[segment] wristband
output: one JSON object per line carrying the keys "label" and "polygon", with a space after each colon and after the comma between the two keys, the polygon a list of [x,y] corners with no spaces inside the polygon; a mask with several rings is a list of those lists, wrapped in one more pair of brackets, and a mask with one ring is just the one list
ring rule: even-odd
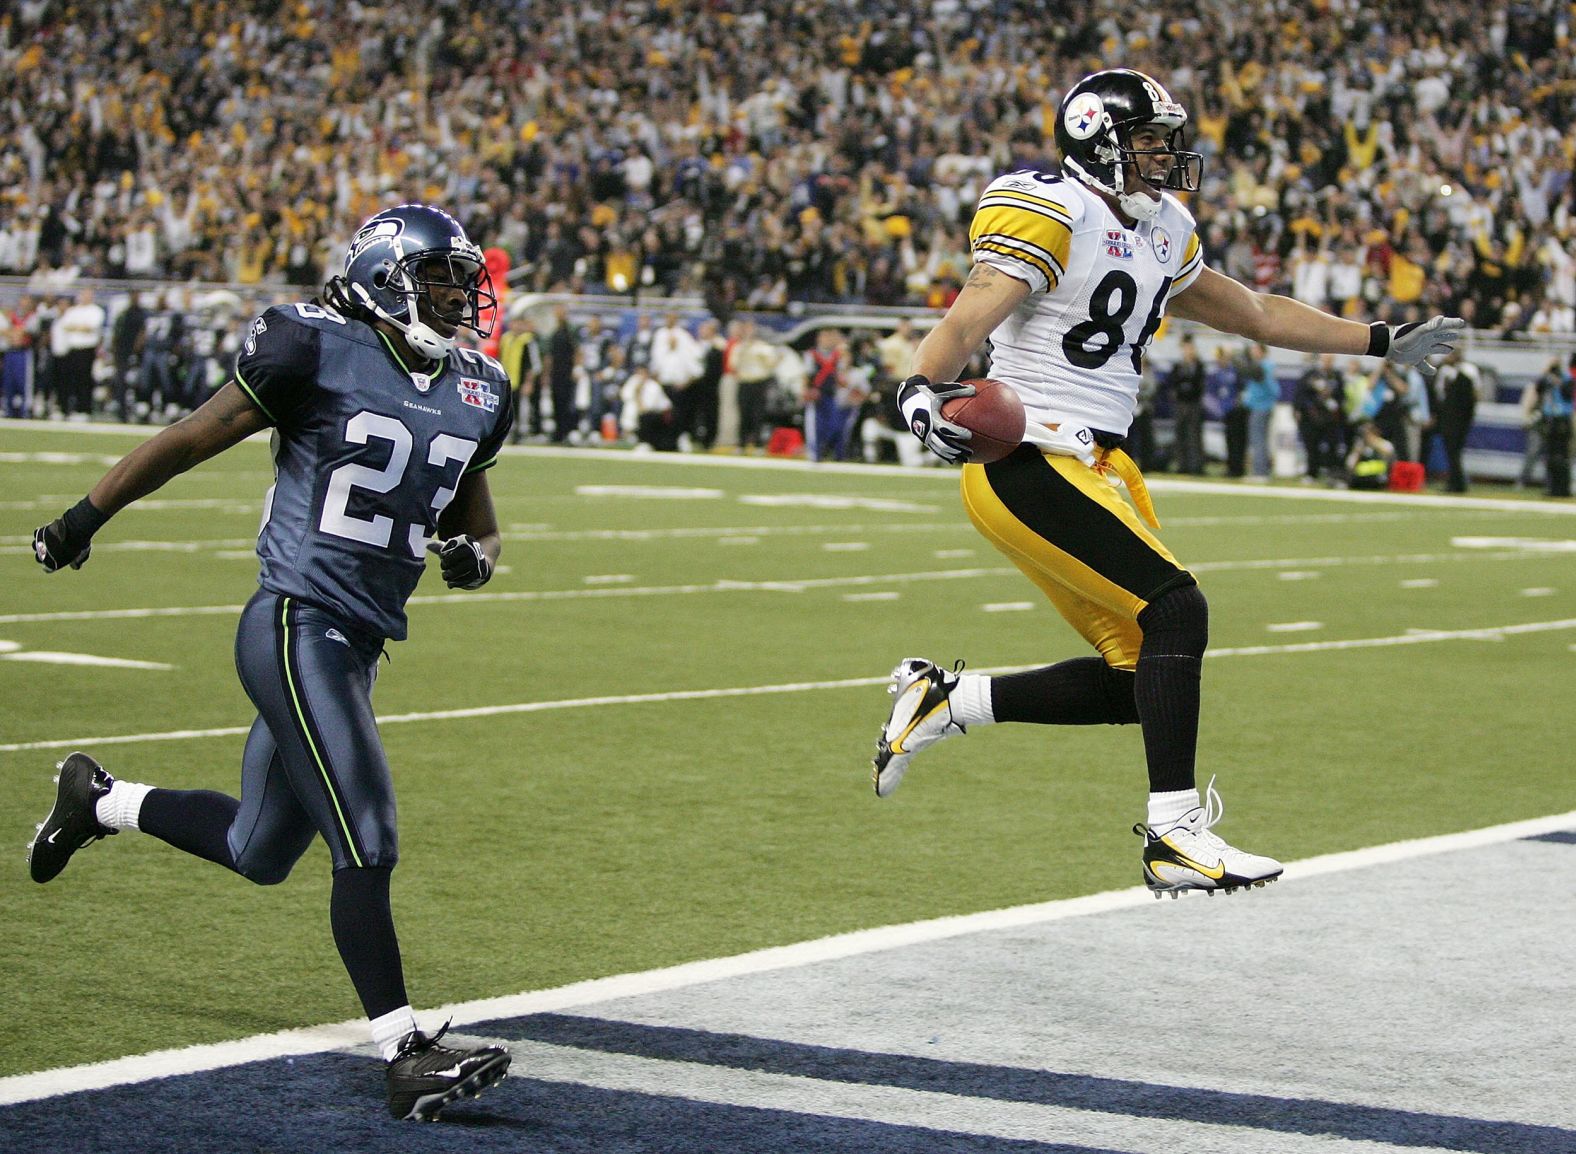
{"label": "wristband", "polygon": [[1389,325],[1383,322],[1374,322],[1369,325],[1369,343],[1365,355],[1375,357],[1383,357],[1388,353],[1391,343],[1391,330]]}
{"label": "wristband", "polygon": [[108,516],[97,509],[91,502],[88,497],[84,497],[62,515],[62,521],[71,538],[87,542],[109,520]]}

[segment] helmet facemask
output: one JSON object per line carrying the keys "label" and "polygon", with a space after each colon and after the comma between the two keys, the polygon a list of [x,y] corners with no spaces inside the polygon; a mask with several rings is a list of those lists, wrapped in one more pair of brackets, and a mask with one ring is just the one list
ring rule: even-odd
{"label": "helmet facemask", "polygon": [[464,327],[484,338],[492,332],[490,322],[484,331],[481,318],[484,309],[495,313],[497,302],[490,275],[479,255],[426,251],[396,262],[387,273],[386,288],[406,300],[404,319],[377,310],[381,317],[400,328],[413,350],[427,359],[439,360],[455,348],[455,335],[443,335],[431,322],[456,331]]}

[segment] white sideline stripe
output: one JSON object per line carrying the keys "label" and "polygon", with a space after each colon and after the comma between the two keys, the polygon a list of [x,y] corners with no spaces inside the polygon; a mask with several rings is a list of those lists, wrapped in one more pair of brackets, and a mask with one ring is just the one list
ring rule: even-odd
{"label": "white sideline stripe", "polygon": [[[973,934],[1037,925],[1140,906],[1154,900],[1145,886],[1077,897],[857,931],[727,957],[590,980],[554,988],[446,1005],[423,1013],[436,1020],[450,1016],[458,1027],[485,1021],[588,1006],[617,999],[676,990],[710,982],[799,967]],[[0,1105],[210,1070],[259,1060],[353,1048],[366,1043],[366,1022],[360,1019],[224,1042],[157,1051],[98,1063],[0,1078]],[[1283,881],[1321,876],[1449,852],[1474,849],[1576,827],[1576,811],[1467,831],[1409,840],[1289,862]]]}
{"label": "white sideline stripe", "polygon": [[[378,725],[453,720],[580,708],[743,697],[887,685],[889,676],[764,685],[538,701],[378,716]],[[1222,648],[1206,652],[1209,659],[1378,648],[1461,640],[1503,641],[1507,636],[1576,629],[1576,618],[1459,630],[1410,630],[1406,634],[1382,637]],[[183,730],[0,744],[0,753],[233,736],[249,733],[250,725],[193,730]],[[1016,673],[1040,667],[1034,664],[981,668],[978,672],[989,675]]]}
{"label": "white sideline stripe", "polygon": [[[592,598],[635,597],[740,592],[802,592],[812,589],[1016,575],[1019,571],[1009,565],[935,571],[917,571],[895,574],[793,579],[753,582],[724,579],[689,585],[645,587],[627,586],[549,590],[470,592],[412,596],[409,605],[442,604],[478,605],[502,602],[527,602]],[[1321,566],[1418,564],[1473,561],[1517,561],[1539,556],[1520,549],[1503,552],[1384,555],[1201,562],[1187,566],[1192,572],[1215,572],[1272,570],[1287,566]],[[0,624],[238,614],[245,606],[232,605],[65,611],[0,615]]]}

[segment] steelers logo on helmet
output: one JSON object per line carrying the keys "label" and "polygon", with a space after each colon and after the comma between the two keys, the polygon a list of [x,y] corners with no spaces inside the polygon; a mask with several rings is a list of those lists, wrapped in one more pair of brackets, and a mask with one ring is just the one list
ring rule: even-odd
{"label": "steelers logo on helmet", "polygon": [[1092,92],[1085,92],[1077,95],[1069,102],[1064,114],[1064,125],[1069,135],[1077,140],[1085,140],[1094,135],[1104,127],[1105,109],[1100,96]]}

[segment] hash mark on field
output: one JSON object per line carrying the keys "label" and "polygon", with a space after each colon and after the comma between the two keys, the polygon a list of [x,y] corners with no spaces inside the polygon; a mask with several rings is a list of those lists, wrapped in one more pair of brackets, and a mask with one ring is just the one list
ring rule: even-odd
{"label": "hash mark on field", "polygon": [[1413,589],[1420,589],[1437,587],[1439,583],[1438,579],[1429,578],[1406,579],[1399,583],[1400,588]]}
{"label": "hash mark on field", "polygon": [[981,611],[989,613],[1030,611],[1035,608],[1035,603],[1031,601],[1016,601],[1014,602],[986,603],[981,605]]}
{"label": "hash mark on field", "polygon": [[1550,587],[1532,587],[1521,590],[1521,595],[1528,598],[1545,597],[1554,595],[1558,590]]}
{"label": "hash mark on field", "polygon": [[897,600],[902,595],[896,591],[881,591],[879,592],[842,594],[842,600],[848,602],[883,601]]}
{"label": "hash mark on field", "polygon": [[712,488],[696,488],[629,485],[581,485],[575,487],[575,494],[581,496],[616,497],[682,500],[707,500],[720,499],[725,496],[724,490]]}
{"label": "hash mark on field", "polygon": [[627,574],[607,574],[603,575],[586,575],[581,580],[587,585],[606,585],[619,584],[631,582],[635,579],[633,575]]}
{"label": "hash mark on field", "polygon": [[945,549],[933,551],[933,557],[937,559],[961,559],[971,557],[975,555],[975,550],[971,549]]}
{"label": "hash mark on field", "polygon": [[1322,622],[1312,621],[1300,621],[1296,622],[1276,623],[1267,624],[1265,628],[1267,632],[1282,633],[1316,631],[1324,627]]}
{"label": "hash mark on field", "polygon": [[1318,579],[1323,576],[1320,572],[1308,570],[1290,570],[1279,573],[1278,578],[1283,581],[1298,581]]}
{"label": "hash mark on field", "polygon": [[859,552],[868,550],[870,546],[868,542],[827,542],[822,545],[823,551],[834,552]]}
{"label": "hash mark on field", "polygon": [[750,546],[759,544],[760,538],[756,536],[738,536],[734,537],[724,537],[717,540],[718,546]]}

